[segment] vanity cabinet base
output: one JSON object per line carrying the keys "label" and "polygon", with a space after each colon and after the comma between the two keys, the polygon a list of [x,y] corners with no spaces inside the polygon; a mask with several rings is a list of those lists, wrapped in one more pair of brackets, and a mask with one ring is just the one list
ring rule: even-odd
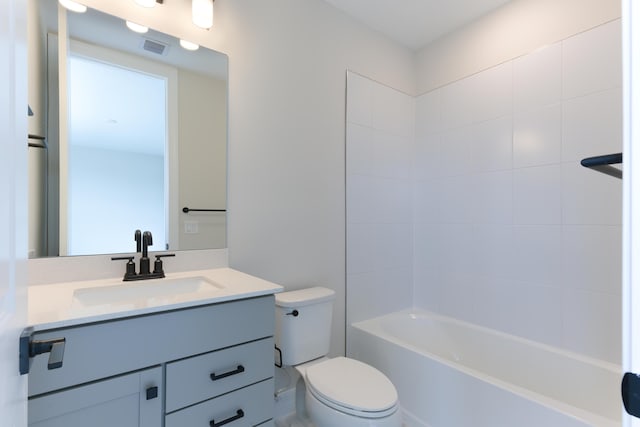
{"label": "vanity cabinet base", "polygon": [[[29,399],[28,404],[28,422],[30,427],[139,427],[157,427],[162,425],[162,404],[163,400],[162,389],[162,367],[150,369],[56,392]],[[153,397],[153,393],[148,393],[148,390],[156,390],[157,394]]]}

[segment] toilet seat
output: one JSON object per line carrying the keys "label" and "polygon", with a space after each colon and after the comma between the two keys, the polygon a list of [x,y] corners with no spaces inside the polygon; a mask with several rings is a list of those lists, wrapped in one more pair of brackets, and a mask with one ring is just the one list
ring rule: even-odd
{"label": "toilet seat", "polygon": [[336,357],[313,365],[307,368],[305,374],[307,388],[312,395],[327,406],[347,414],[365,418],[382,418],[393,414],[397,409],[398,396],[394,386],[387,377],[375,368],[356,360],[343,357]]}

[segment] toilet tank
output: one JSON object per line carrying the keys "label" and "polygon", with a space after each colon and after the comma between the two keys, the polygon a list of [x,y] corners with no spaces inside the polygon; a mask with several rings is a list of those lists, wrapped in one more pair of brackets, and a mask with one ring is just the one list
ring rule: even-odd
{"label": "toilet tank", "polygon": [[[282,364],[292,366],[325,356],[329,353],[333,302],[336,293],[332,290],[321,286],[293,291],[283,292],[275,295],[276,312],[275,327],[275,345],[281,351]],[[280,358],[276,353],[276,364]]]}

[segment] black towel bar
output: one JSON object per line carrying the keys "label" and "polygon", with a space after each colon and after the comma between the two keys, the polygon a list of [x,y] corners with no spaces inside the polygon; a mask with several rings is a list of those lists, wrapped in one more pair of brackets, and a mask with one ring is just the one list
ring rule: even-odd
{"label": "black towel bar", "polygon": [[611,166],[613,164],[623,164],[623,153],[613,153],[615,154],[610,154],[586,158],[581,161],[581,165],[583,166],[597,171],[617,178],[622,179],[623,173],[621,169]]}
{"label": "black towel bar", "polygon": [[226,209],[198,209],[186,207],[183,207],[182,211],[185,213],[194,212],[226,212]]}

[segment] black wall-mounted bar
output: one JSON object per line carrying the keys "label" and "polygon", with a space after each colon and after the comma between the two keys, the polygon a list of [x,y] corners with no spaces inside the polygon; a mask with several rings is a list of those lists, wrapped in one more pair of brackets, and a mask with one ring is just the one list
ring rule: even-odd
{"label": "black wall-mounted bar", "polygon": [[615,164],[623,164],[623,153],[616,153],[612,154],[597,156],[586,158],[581,161],[581,165],[583,166],[597,171],[617,178],[622,179],[623,175],[623,171],[610,165]]}
{"label": "black wall-mounted bar", "polygon": [[33,140],[42,141],[41,143],[32,142],[28,142],[28,146],[30,147],[47,149],[46,138],[40,135],[28,134],[28,138],[29,140]]}
{"label": "black wall-mounted bar", "polygon": [[185,213],[194,212],[226,212],[226,209],[196,209],[187,207],[183,207],[182,211]]}

